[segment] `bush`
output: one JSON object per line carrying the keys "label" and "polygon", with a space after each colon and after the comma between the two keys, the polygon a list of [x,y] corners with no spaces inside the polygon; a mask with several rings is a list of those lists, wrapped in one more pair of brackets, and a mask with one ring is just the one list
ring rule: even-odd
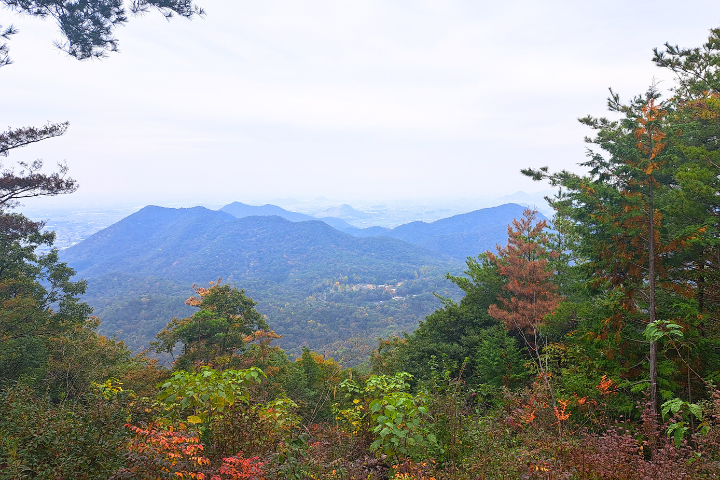
{"label": "bush", "polygon": [[213,419],[211,426],[213,437],[213,454],[219,456],[228,456],[240,451],[244,452],[249,455],[257,455],[261,456],[276,452],[281,444],[286,444],[290,442],[301,419],[293,413],[297,407],[292,400],[282,397],[265,404],[250,405],[239,403],[235,404]]}
{"label": "bush", "polygon": [[129,435],[122,425],[127,421],[128,413],[125,395],[113,395],[108,398],[99,393],[92,392],[75,401],[54,404],[46,397],[38,397],[28,386],[18,385],[0,392],[0,479],[34,478],[41,479],[71,478],[78,479],[106,479],[123,465],[121,448]]}

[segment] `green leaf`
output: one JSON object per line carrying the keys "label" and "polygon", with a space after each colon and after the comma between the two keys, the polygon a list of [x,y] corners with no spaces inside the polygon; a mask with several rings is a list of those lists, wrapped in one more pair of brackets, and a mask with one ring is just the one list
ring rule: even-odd
{"label": "green leaf", "polygon": [[662,331],[658,328],[658,323],[657,321],[647,325],[644,332],[644,336],[647,340],[651,342],[659,340],[664,335]]}
{"label": "green leaf", "polygon": [[642,381],[644,382],[640,382],[637,384],[633,385],[630,389],[632,393],[639,393],[645,391],[650,386],[650,382]]}
{"label": "green leaf", "polygon": [[677,428],[674,433],[674,438],[676,446],[676,447],[680,447],[682,441],[686,432],[687,432],[688,428],[686,427],[680,427],[682,428]]}
{"label": "green leaf", "polygon": [[697,419],[702,421],[702,408],[700,405],[694,404],[688,404],[688,409]]}

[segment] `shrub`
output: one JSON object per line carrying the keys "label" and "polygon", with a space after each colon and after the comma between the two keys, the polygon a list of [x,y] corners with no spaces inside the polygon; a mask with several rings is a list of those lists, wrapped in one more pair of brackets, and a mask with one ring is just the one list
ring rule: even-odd
{"label": "shrub", "polygon": [[56,405],[46,397],[38,396],[26,386],[19,385],[0,392],[0,479],[34,478],[41,479],[71,478],[80,479],[106,479],[123,464],[121,448],[129,435],[122,425],[127,421],[128,413],[125,395],[112,395],[107,398],[100,393],[90,392],[74,402],[69,401]]}
{"label": "shrub", "polygon": [[211,425],[213,436],[213,454],[220,456],[231,455],[235,452],[242,451],[250,455],[264,455],[275,452],[281,444],[289,443],[301,419],[294,412],[297,407],[293,401],[287,398],[281,397],[265,404],[248,405],[241,403],[236,403],[214,418]]}
{"label": "shrub", "polygon": [[188,432],[183,430],[177,431],[170,427],[166,429],[159,428],[151,424],[145,429],[131,425],[126,426],[135,434],[127,446],[124,455],[126,462],[126,466],[116,473],[115,478],[145,478],[149,479],[178,478],[205,479],[203,470],[210,465],[210,460],[203,456],[204,447],[197,436],[192,432]]}

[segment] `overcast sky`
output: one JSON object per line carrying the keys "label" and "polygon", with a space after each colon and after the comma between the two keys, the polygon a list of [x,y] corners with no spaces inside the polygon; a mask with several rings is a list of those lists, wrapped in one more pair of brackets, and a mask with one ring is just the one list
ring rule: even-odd
{"label": "overcast sky", "polygon": [[584,158],[583,136],[588,133],[576,120],[585,114],[604,115],[608,86],[626,97],[643,92],[656,76],[669,88],[671,77],[651,64],[652,48],[668,41],[694,47],[706,41],[709,29],[720,25],[720,9],[716,1],[516,1],[512,2],[392,0],[274,1],[198,0],[207,11],[205,19],[165,21],[158,12],[134,19],[117,31],[121,52],[101,61],[79,62],[54,49],[51,42],[60,37],[53,21],[19,16],[0,9],[0,25],[14,24],[20,31],[9,43],[14,64],[0,69],[0,113],[3,127],[39,126],[49,121],[70,121],[67,135],[13,152],[4,162],[42,158],[49,164],[65,159],[82,187],[73,200],[101,205],[128,199],[158,203],[243,201],[251,203],[287,196],[378,199],[436,197],[495,197],[523,190],[530,192],[548,188],[522,178],[518,169],[528,166],[575,169]]}

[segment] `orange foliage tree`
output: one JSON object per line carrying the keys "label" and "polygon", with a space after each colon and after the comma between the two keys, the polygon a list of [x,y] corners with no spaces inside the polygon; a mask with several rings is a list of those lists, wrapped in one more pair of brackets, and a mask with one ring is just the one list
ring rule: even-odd
{"label": "orange foliage tree", "polygon": [[498,255],[488,252],[488,258],[497,264],[500,273],[506,280],[503,291],[498,297],[498,303],[489,306],[488,313],[494,318],[500,320],[511,333],[519,335],[536,362],[541,373],[550,387],[547,377],[547,371],[542,361],[539,342],[545,317],[552,313],[560,301],[561,297],[552,281],[553,273],[548,264],[548,258],[558,257],[558,252],[548,248],[549,239],[545,231],[548,223],[543,220],[535,222],[537,212],[526,208],[521,219],[515,219],[508,228],[508,244],[504,247],[497,247]]}
{"label": "orange foliage tree", "polygon": [[179,478],[204,479],[205,475],[202,470],[210,464],[210,460],[204,456],[204,447],[197,436],[180,432],[173,429],[159,429],[152,425],[145,429],[136,426],[126,425],[135,435],[128,445],[126,457],[128,466],[118,474],[119,478],[166,478],[170,475],[175,475]]}

